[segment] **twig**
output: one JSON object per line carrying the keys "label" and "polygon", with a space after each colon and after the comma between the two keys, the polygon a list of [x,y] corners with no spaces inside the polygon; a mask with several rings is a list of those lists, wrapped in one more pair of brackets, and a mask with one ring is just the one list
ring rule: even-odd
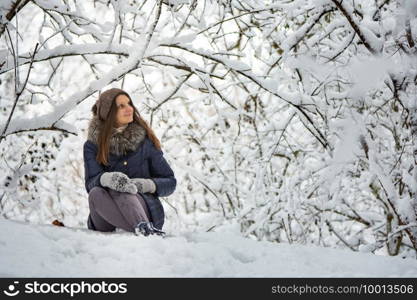
{"label": "twig", "polygon": [[331,0],[340,11],[345,17],[353,29],[359,37],[364,45],[372,54],[376,54],[377,52],[368,42],[363,33],[360,29],[359,27],[343,6],[342,4],[342,0],[339,4],[338,0]]}
{"label": "twig", "polygon": [[329,231],[334,233],[339,240],[353,251],[359,251],[357,250],[343,239],[334,229],[333,227],[327,219],[325,222],[328,227],[329,227]]}
{"label": "twig", "polygon": [[33,59],[36,53],[39,43],[37,43],[35,47],[34,51],[32,55],[32,59],[28,70],[26,78],[24,82],[20,87],[18,85],[16,88],[16,97],[11,111],[0,136],[0,143],[5,137],[5,133],[10,123],[11,119],[13,115],[19,99],[27,83],[31,70],[33,62]]}

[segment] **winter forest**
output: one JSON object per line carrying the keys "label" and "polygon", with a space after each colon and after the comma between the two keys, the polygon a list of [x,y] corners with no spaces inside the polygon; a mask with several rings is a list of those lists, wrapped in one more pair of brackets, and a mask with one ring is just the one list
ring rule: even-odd
{"label": "winter forest", "polygon": [[417,0],[132,0],[1,0],[0,5],[0,212],[3,218],[35,224],[50,224],[56,218],[69,227],[86,227],[88,212],[88,195],[84,187],[83,148],[88,122],[92,116],[91,108],[102,90],[111,87],[122,88],[129,92],[135,105],[161,141],[164,155],[174,170],[178,182],[175,194],[161,199],[166,215],[165,229],[169,232],[214,232],[224,226],[234,227],[241,236],[258,241],[337,248],[388,256],[417,258]]}

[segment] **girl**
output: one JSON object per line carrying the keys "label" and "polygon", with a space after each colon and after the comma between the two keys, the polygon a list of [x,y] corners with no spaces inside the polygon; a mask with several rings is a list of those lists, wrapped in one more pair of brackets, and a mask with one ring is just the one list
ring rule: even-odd
{"label": "girl", "polygon": [[163,235],[162,227],[164,222],[164,210],[159,198],[167,196],[173,193],[176,187],[176,179],[171,168],[163,156],[160,143],[153,131],[141,117],[133,104],[129,95],[124,90],[113,88],[102,93],[92,108],[93,116],[89,124],[87,140],[84,144],[84,150],[85,186],[88,194],[90,212],[87,223],[89,229],[106,232],[113,231],[117,228],[143,235],[156,234]]}

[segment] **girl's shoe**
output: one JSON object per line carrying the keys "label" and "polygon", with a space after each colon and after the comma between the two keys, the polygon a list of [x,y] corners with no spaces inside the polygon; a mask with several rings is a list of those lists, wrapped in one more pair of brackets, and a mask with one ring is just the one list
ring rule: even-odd
{"label": "girl's shoe", "polygon": [[147,236],[153,233],[153,227],[150,222],[140,222],[135,228],[135,234],[138,235],[142,235]]}
{"label": "girl's shoe", "polygon": [[151,234],[155,234],[163,236],[164,234],[165,236],[165,232],[161,230],[154,227],[152,222],[140,222],[135,228],[135,234],[137,235],[141,234],[145,236],[147,236]]}

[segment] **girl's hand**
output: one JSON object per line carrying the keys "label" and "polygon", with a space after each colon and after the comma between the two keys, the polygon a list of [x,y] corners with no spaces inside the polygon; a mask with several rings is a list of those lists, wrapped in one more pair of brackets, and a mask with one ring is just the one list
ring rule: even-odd
{"label": "girl's hand", "polygon": [[119,172],[107,172],[103,174],[102,174],[100,178],[100,182],[102,186],[105,186],[117,191],[121,192],[125,192],[133,194],[137,194],[138,190],[136,186],[126,174]]}
{"label": "girl's hand", "polygon": [[149,179],[141,178],[132,178],[131,180],[135,185],[137,189],[138,192],[145,193],[154,193],[156,190],[156,186],[153,180]]}

